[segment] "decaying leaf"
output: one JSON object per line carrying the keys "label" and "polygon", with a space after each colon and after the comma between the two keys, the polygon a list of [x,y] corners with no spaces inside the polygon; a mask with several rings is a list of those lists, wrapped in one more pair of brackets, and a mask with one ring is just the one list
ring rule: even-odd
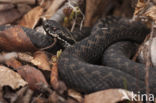
{"label": "decaying leaf", "polygon": [[13,58],[16,58],[17,56],[18,55],[14,52],[9,52],[11,53],[1,53],[0,56],[0,63],[3,62],[4,62]]}
{"label": "decaying leaf", "polygon": [[145,8],[147,5],[147,3],[142,0],[138,0],[138,1],[135,8],[134,15],[134,16],[139,14],[142,13],[142,12]]}
{"label": "decaying leaf", "polygon": [[148,17],[153,20],[154,20],[155,24],[156,22],[156,5],[155,6],[151,6],[153,7],[149,8],[148,12],[147,10],[144,15],[142,15]]}
{"label": "decaying leaf", "polygon": [[23,80],[19,74],[15,72],[8,68],[1,65],[0,66],[0,85],[1,87],[6,86],[10,86],[11,88],[16,89],[22,86],[28,85],[27,84],[27,82]]}
{"label": "decaying leaf", "polygon": [[54,14],[57,10],[65,1],[66,0],[53,0],[53,1],[46,12],[45,12],[43,16],[48,19],[53,16],[51,15],[55,15]]}
{"label": "decaying leaf", "polygon": [[68,91],[68,95],[72,97],[81,103],[83,100],[83,99],[82,95],[78,92],[72,89],[69,89]]}
{"label": "decaying leaf", "polygon": [[20,3],[33,4],[31,5],[35,4],[36,1],[34,0],[0,0],[0,2],[5,3],[11,3],[15,4]]}
{"label": "decaying leaf", "polygon": [[5,64],[10,67],[14,68],[16,70],[21,66],[22,66],[21,62],[20,62],[14,58],[11,59],[6,61]]}
{"label": "decaying leaf", "polygon": [[47,70],[50,71],[51,69],[50,70],[50,65],[48,59],[48,58],[44,51],[36,51],[33,55],[33,56],[27,53],[23,53],[21,52],[17,53],[18,55],[18,59],[19,59],[26,62],[31,63],[39,68],[43,70]]}
{"label": "decaying leaf", "polygon": [[22,15],[26,13],[32,9],[30,5],[26,4],[17,4],[17,8],[20,13],[21,15],[22,13]]}
{"label": "decaying leaf", "polygon": [[47,70],[50,71],[51,69],[50,70],[50,65],[48,59],[48,58],[44,51],[38,51],[34,53],[34,57],[31,61],[31,63],[32,63],[38,67],[43,70]]}
{"label": "decaying leaf", "polygon": [[36,7],[31,10],[26,14],[24,16],[19,23],[19,25],[21,25],[25,27],[32,28],[33,29],[36,25],[37,24],[39,19],[40,19],[40,15],[41,16],[43,12],[43,8],[40,6],[38,6]]}
{"label": "decaying leaf", "polygon": [[13,4],[9,4],[1,3],[0,6],[0,11],[8,10],[14,8],[14,5]]}
{"label": "decaying leaf", "polygon": [[34,90],[38,89],[39,91],[40,87],[40,84],[43,84],[48,85],[48,84],[44,76],[41,71],[40,71],[33,67],[28,65],[24,65],[26,66],[21,66],[17,71],[28,83],[29,87]]}
{"label": "decaying leaf", "polygon": [[48,103],[47,100],[47,99],[40,97],[34,97],[32,101],[32,103]]}
{"label": "decaying leaf", "polygon": [[7,87],[6,86],[3,90],[3,96],[7,101],[8,99],[10,103],[30,103],[31,98],[33,93],[34,92],[27,87],[29,86],[24,86],[26,87],[23,87],[15,91],[14,91],[11,89]]}
{"label": "decaying leaf", "polygon": [[135,13],[134,11],[133,19],[136,20],[138,18],[145,18],[143,19],[147,18],[153,20],[155,23],[156,21],[156,14],[155,9],[156,11],[156,6],[154,2],[156,1],[142,0],[138,0],[137,4],[135,8]]}
{"label": "decaying leaf", "polygon": [[8,51],[31,51],[36,50],[36,46],[35,48],[30,39],[31,38],[29,38],[21,27],[22,26],[11,26],[13,27],[9,27],[9,28],[2,31],[0,31],[0,49]]}
{"label": "decaying leaf", "polygon": [[22,16],[16,9],[9,9],[11,10],[0,11],[0,25],[11,23],[18,19]]}
{"label": "decaying leaf", "polygon": [[85,13],[86,18],[84,24],[84,26],[91,26],[95,23],[97,19],[101,17],[101,16],[105,14],[102,13],[108,14],[107,13],[111,8],[113,6],[114,2],[117,2],[113,0],[86,0],[86,12],[85,10],[86,15]]}
{"label": "decaying leaf", "polygon": [[89,94],[85,96],[84,103],[115,103],[120,102],[126,100],[131,100],[133,95],[131,94],[133,93],[123,89],[108,89],[106,90],[105,90]]}
{"label": "decaying leaf", "polygon": [[66,101],[63,97],[59,96],[56,92],[52,92],[54,93],[51,93],[48,99],[49,102],[47,103],[68,103],[64,101]]}
{"label": "decaying leaf", "polygon": [[29,55],[29,54],[21,52],[16,53],[18,54],[18,59],[19,59],[26,62],[31,62],[33,60],[33,56]]}
{"label": "decaying leaf", "polygon": [[19,103],[30,103],[32,96],[34,92],[30,89],[26,88],[21,88],[17,93],[18,97],[16,102]]}
{"label": "decaying leaf", "polygon": [[63,92],[67,90],[67,88],[65,84],[61,81],[58,80],[58,72],[57,59],[58,59],[57,56],[53,56],[52,59],[52,67],[50,79],[50,82],[52,86],[55,90],[61,94],[65,93]]}
{"label": "decaying leaf", "polygon": [[52,67],[50,79],[50,82],[53,88],[56,90],[59,88],[58,73],[57,59],[57,58],[58,57],[54,56],[52,58]]}

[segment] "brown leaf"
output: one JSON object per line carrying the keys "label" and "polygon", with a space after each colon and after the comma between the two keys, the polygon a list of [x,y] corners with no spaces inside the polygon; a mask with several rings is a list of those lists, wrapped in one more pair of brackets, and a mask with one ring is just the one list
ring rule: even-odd
{"label": "brown leaf", "polygon": [[19,68],[19,67],[23,65],[16,59],[14,58],[11,59],[6,61],[5,63],[6,65],[15,69]]}
{"label": "brown leaf", "polygon": [[18,95],[18,99],[17,97],[16,103],[30,103],[30,102],[32,98],[33,93],[34,93],[31,89],[25,88],[21,88],[16,94]]}
{"label": "brown leaf", "polygon": [[145,16],[145,14],[151,6],[149,5],[152,3],[145,0],[138,0],[138,1],[136,5],[135,10],[133,16],[134,21],[135,20],[139,18],[140,17]]}
{"label": "brown leaf", "polygon": [[34,97],[32,101],[32,103],[48,103],[47,100],[47,99],[40,97]]}
{"label": "brown leaf", "polygon": [[[70,98],[68,98],[66,103],[80,103],[80,102],[78,102]],[[81,103],[84,103],[82,101]]]}
{"label": "brown leaf", "polygon": [[13,58],[16,58],[17,57],[17,53],[13,52],[5,53],[7,52],[1,52],[0,57],[0,63],[3,62],[4,62]]}
{"label": "brown leaf", "polygon": [[2,31],[0,31],[0,48],[1,50],[14,51],[32,51],[36,50],[36,49],[29,38],[24,31],[20,26],[11,26],[13,27],[9,27],[9,28]]}
{"label": "brown leaf", "polygon": [[35,27],[39,20],[41,15],[42,15],[43,11],[43,8],[40,6],[38,6],[36,7],[31,10],[26,14],[24,16],[19,23],[19,25],[30,28],[34,29],[33,28]]}
{"label": "brown leaf", "polygon": [[21,14],[23,15],[32,9],[30,5],[26,4],[18,4],[16,5],[18,10],[20,13]]}
{"label": "brown leaf", "polygon": [[31,59],[31,63],[32,63],[38,67],[43,70],[47,70],[50,71],[50,69],[51,71],[50,66],[47,55],[46,56],[45,52],[41,51],[38,51],[34,53],[34,57],[32,61]]}
{"label": "brown leaf", "polygon": [[98,19],[103,15],[108,13],[108,12],[114,5],[113,4],[117,1],[111,0],[86,0],[86,10],[85,11],[86,15],[85,13],[86,18],[84,24],[84,26],[92,26],[96,21]]}
{"label": "brown leaf", "polygon": [[0,85],[1,87],[5,86],[9,86],[14,89],[16,89],[20,87],[20,86],[24,86],[27,85],[27,82],[24,81],[19,74],[6,67],[0,65]]}
{"label": "brown leaf", "polygon": [[132,96],[132,92],[126,91],[128,90],[120,89],[107,89],[109,90],[105,90],[93,93],[85,96],[84,103],[115,103],[120,102],[126,100],[130,100]]}
{"label": "brown leaf", "polygon": [[52,92],[48,98],[48,103],[67,103],[66,100],[55,92]]}
{"label": "brown leaf", "polygon": [[26,53],[18,52],[20,53],[16,53],[18,54],[18,58],[19,60],[31,63],[32,59],[33,61],[33,56],[30,55]]}
{"label": "brown leaf", "polygon": [[56,90],[59,88],[58,73],[57,59],[56,55],[55,57],[54,55],[52,58],[52,64],[53,64],[51,73],[50,82],[53,88]]}
{"label": "brown leaf", "polygon": [[81,103],[83,100],[83,99],[82,95],[78,92],[72,89],[69,89],[68,91],[68,95],[72,97]]}
{"label": "brown leaf", "polygon": [[[52,0],[54,1],[50,4],[52,5],[49,5],[48,9],[44,14],[43,16],[48,19],[54,15],[54,14],[58,9],[65,1],[66,0]],[[48,4],[47,3],[47,5],[48,5]]]}
{"label": "brown leaf", "polygon": [[34,53],[33,56],[30,55],[26,53],[19,53],[21,52],[17,53],[18,55],[18,59],[22,60],[23,61],[31,63],[39,68],[43,70],[46,70],[51,71],[50,66],[47,55],[46,56],[45,52],[41,51],[38,51]]}
{"label": "brown leaf", "polygon": [[0,11],[8,10],[14,8],[14,5],[12,4],[4,4],[6,3],[2,4],[1,2],[0,7]]}
{"label": "brown leaf", "polygon": [[156,22],[156,6],[151,6],[153,7],[149,8],[150,9],[146,11],[143,15],[150,18],[150,19],[154,20],[155,24]]}
{"label": "brown leaf", "polygon": [[5,3],[11,3],[15,4],[20,3],[32,4],[32,5],[36,3],[36,1],[34,0],[0,0],[0,2]]}
{"label": "brown leaf", "polygon": [[22,16],[16,9],[9,9],[11,10],[0,11],[0,25],[11,23],[18,19]]}
{"label": "brown leaf", "polygon": [[28,83],[29,87],[34,90],[36,89],[40,90],[40,84],[43,84],[48,85],[48,84],[43,74],[42,73],[42,72],[35,68],[31,66],[27,65],[23,66],[21,66],[17,71]]}
{"label": "brown leaf", "polygon": [[64,83],[64,82],[58,80],[58,72],[57,59],[58,59],[57,56],[53,56],[52,59],[52,64],[53,66],[52,67],[50,79],[50,83],[55,90],[61,94],[65,93],[63,92],[67,90],[67,88],[65,84]]}

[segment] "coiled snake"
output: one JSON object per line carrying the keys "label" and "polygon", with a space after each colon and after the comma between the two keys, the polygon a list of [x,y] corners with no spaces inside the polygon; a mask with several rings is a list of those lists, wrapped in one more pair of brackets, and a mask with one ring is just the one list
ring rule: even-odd
{"label": "coiled snake", "polygon": [[[45,21],[43,25],[45,30],[49,35],[42,35],[42,33],[38,33],[31,29],[17,26],[13,27],[5,26],[0,26],[1,33],[0,37],[6,39],[6,42],[0,40],[0,47],[4,50],[13,51],[11,50],[17,51],[21,50],[25,51],[30,50],[29,46],[22,50],[23,44],[19,45],[20,49],[16,49],[11,47],[7,40],[10,40],[10,32],[8,32],[12,30],[16,33],[12,36],[20,38],[23,42],[23,36],[31,41],[30,46],[36,48],[33,50],[46,47],[50,45],[54,42],[53,38],[57,38],[57,42],[55,46],[51,49],[55,52],[62,47],[66,47],[65,49],[59,58],[58,62],[59,76],[67,85],[68,87],[73,88],[84,93],[88,93],[100,90],[112,88],[122,88],[130,90],[135,92],[139,91],[141,92],[145,92],[145,81],[144,79],[145,73],[144,69],[145,65],[133,62],[126,56],[131,56],[135,53],[129,51],[135,51],[132,43],[123,43],[125,42],[115,44],[111,46],[110,45],[116,42],[121,41],[128,40],[139,43],[143,41],[145,37],[150,31],[146,26],[141,23],[137,22],[131,22],[127,19],[117,18],[109,18],[109,17],[100,20],[92,29],[91,33],[85,33],[86,35],[81,34],[83,33],[71,33],[64,28],[60,25],[53,21]],[[149,82],[152,93],[156,94],[156,88],[155,86],[156,82],[155,77],[156,79],[156,69],[154,68],[149,69],[150,74],[150,78]],[[139,72],[135,76],[135,70]],[[8,43],[6,47],[2,44]],[[78,40],[79,42],[74,43]],[[20,30],[22,32],[17,32]],[[107,47],[109,49],[106,51]],[[2,34],[6,34],[5,36]],[[103,55],[105,51],[105,55]],[[11,49],[7,48],[10,47]],[[90,30],[87,31],[90,32]]]}
{"label": "coiled snake", "polygon": [[[100,90],[112,88],[123,88],[136,92],[140,91],[141,92],[145,92],[145,79],[144,81],[145,74],[145,70],[144,72],[145,65],[133,62],[126,57],[124,53],[128,53],[126,52],[117,54],[116,52],[114,55],[108,55],[115,61],[111,61],[107,60],[108,56],[105,56],[104,63],[105,64],[109,66],[105,66],[99,65],[99,63],[105,50],[112,44],[118,41],[128,40],[140,43],[144,40],[145,36],[150,32],[146,27],[146,26],[138,22],[131,22],[127,19],[113,18],[105,18],[101,20],[94,26],[90,35],[84,39],[76,43],[72,46],[66,48],[61,55],[58,61],[58,66],[60,78],[69,86],[67,87],[73,88],[79,91],[86,93],[88,93]],[[152,93],[156,94],[156,86],[155,88],[156,80],[155,81],[156,74],[156,69],[152,68],[151,70],[150,68],[150,81],[149,79],[150,87]],[[135,72],[135,68],[138,72],[138,78],[136,78]],[[123,43],[128,46],[132,46],[132,44],[127,44]],[[118,44],[117,45],[113,47],[120,48]],[[121,45],[122,50],[123,50],[125,46]],[[125,50],[131,50],[129,49],[133,47],[128,47],[130,48]],[[67,32],[65,33],[69,35]],[[134,52],[134,47],[133,50]]]}

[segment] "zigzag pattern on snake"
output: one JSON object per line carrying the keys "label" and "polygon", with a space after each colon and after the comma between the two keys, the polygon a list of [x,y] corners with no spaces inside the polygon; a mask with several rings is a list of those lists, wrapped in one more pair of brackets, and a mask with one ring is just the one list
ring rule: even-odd
{"label": "zigzag pattern on snake", "polygon": [[[137,92],[139,87],[140,92],[145,92],[145,83],[144,78],[145,74],[144,70],[143,70],[145,66],[144,65],[137,68],[139,71],[139,77],[137,78],[133,75],[131,69],[133,66],[129,60],[126,65],[128,65],[126,69],[124,70],[114,66],[103,66],[96,64],[98,63],[107,47],[108,47],[112,44],[118,41],[129,40],[134,41],[138,43],[140,43],[144,40],[145,36],[149,33],[149,29],[146,28],[146,26],[138,22],[131,22],[130,23],[128,19],[124,19],[114,18],[113,20],[110,18],[107,18],[100,20],[93,28],[90,36],[87,37],[79,42],[78,42],[72,46],[65,49],[61,55],[58,61],[59,74],[61,79],[66,83],[68,87],[73,88],[79,91],[86,93],[88,93],[100,90],[112,88],[123,88],[127,89],[131,91]],[[151,72],[150,77],[150,88],[152,91],[152,93],[156,94],[155,87],[155,75],[156,71],[152,69],[150,72]],[[119,65],[124,65],[124,63],[120,62],[116,63]],[[119,57],[116,57],[115,60]]]}

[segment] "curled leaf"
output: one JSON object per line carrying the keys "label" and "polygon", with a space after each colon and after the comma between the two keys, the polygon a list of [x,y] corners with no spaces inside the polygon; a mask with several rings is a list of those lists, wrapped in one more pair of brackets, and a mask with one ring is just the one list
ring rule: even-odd
{"label": "curled leaf", "polygon": [[34,90],[37,90],[35,89],[40,90],[40,84],[43,84],[48,85],[48,84],[44,76],[41,71],[40,71],[33,67],[28,65],[24,65],[26,66],[21,66],[17,71],[28,83],[29,87]]}
{"label": "curled leaf", "polygon": [[27,82],[23,80],[19,74],[6,67],[0,65],[0,85],[1,87],[5,86],[9,86],[14,89],[16,89],[20,87],[20,86],[24,86],[27,85]]}

